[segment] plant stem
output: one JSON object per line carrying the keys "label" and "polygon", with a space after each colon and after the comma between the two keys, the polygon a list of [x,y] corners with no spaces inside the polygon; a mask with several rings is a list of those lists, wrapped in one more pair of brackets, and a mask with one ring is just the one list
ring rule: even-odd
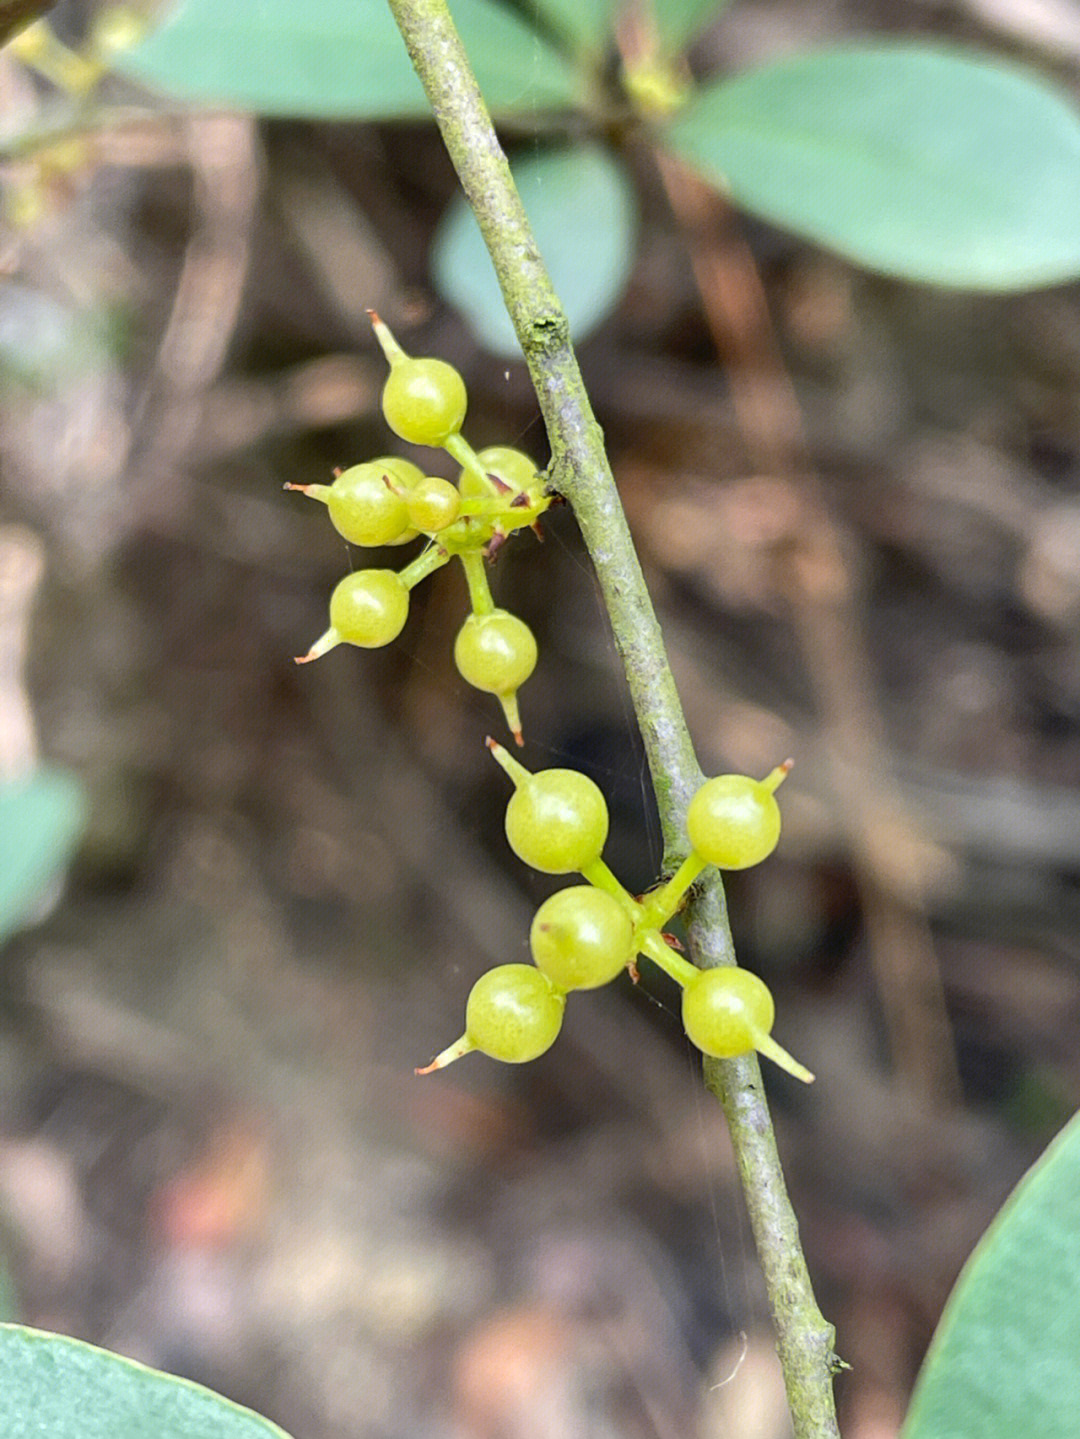
{"label": "plant stem", "polygon": [[[652,775],[670,867],[675,870],[686,854],[683,825],[686,807],[703,779],[691,742],[659,628],[569,336],[569,324],[548,275],[471,69],[444,0],[388,0],[488,249],[535,388],[552,448],[552,482],[571,504],[595,568],[626,675]],[[816,1305],[782,1173],[756,1059],[706,1062],[707,1079],[725,1109],[770,1298],[796,1439],[827,1439],[838,1434],[832,1392],[833,1332]],[[691,943],[701,966],[736,962],[719,874],[710,870],[688,912]]]}

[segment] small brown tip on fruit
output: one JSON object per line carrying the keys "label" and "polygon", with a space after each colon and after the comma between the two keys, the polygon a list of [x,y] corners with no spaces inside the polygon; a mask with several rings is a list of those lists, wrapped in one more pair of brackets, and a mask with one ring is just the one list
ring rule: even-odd
{"label": "small brown tip on fruit", "polygon": [[518,747],[523,748],[525,744],[523,733],[520,728],[513,731],[513,737],[515,742]]}
{"label": "small brown tip on fruit", "polygon": [[494,738],[489,735],[484,737],[484,743],[487,748],[493,752],[499,748],[498,742],[494,740]]}
{"label": "small brown tip on fruit", "polygon": [[290,482],[286,482],[282,488],[287,491],[297,491],[301,493],[307,494],[310,488],[310,485],[297,484]]}
{"label": "small brown tip on fruit", "polygon": [[313,660],[316,656],[310,653],[306,654],[306,655],[294,657],[294,663],[298,665],[305,664]]}
{"label": "small brown tip on fruit", "polygon": [[544,543],[545,537],[540,526],[539,521],[534,521],[530,527],[539,542]]}
{"label": "small brown tip on fruit", "polygon": [[437,1059],[426,1066],[414,1068],[414,1076],[423,1076],[431,1073],[442,1067]]}
{"label": "small brown tip on fruit", "polygon": [[334,466],[331,472],[334,478],[339,478],[345,472],[341,466]]}
{"label": "small brown tip on fruit", "polygon": [[372,308],[366,308],[366,314],[368,315],[370,322],[374,325],[381,323],[380,317],[377,312],[377,311]]}
{"label": "small brown tip on fruit", "polygon": [[778,767],[786,776],[794,767],[795,763],[794,759],[789,757]]}

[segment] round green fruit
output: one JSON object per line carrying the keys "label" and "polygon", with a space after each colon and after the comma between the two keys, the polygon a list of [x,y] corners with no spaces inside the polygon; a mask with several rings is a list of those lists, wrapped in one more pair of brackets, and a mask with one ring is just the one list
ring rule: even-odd
{"label": "round green fruit", "polygon": [[530,932],[530,946],[535,964],[559,989],[568,990],[597,988],[612,981],[633,958],[633,924],[626,911],[612,895],[588,885],[570,887],[553,895],[540,906],[534,918]]}
{"label": "round green fruit", "polygon": [[577,771],[566,769],[548,769],[529,776],[516,788],[507,808],[505,823],[508,841],[519,858],[541,872],[558,874],[582,871],[600,856],[608,835],[609,817],[603,794],[591,779]]}
{"label": "round green fruit", "polygon": [[686,824],[688,837],[693,850],[705,860],[723,869],[734,870],[748,868],[764,860],[776,848],[781,828],[780,812],[773,792],[760,782],[744,775],[722,775],[707,781],[694,796],[688,808]]}
{"label": "round green fruit", "polygon": [[326,497],[331,520],[335,527],[349,542],[368,547],[382,546],[394,542],[409,526],[409,517],[405,499],[392,488],[393,480],[385,466],[377,461],[354,466],[342,472],[333,482]]}
{"label": "round green fruit", "polygon": [[460,374],[449,363],[433,358],[407,358],[392,366],[383,390],[382,405],[384,416],[391,429],[409,443],[439,447],[461,428],[467,408],[466,388]]}
{"label": "round green fruit", "polygon": [[457,636],[454,649],[455,664],[465,680],[480,690],[500,696],[510,696],[532,674],[537,662],[538,653],[536,640],[528,626],[517,617],[501,609],[497,609],[487,614],[472,614],[467,618]]}
{"label": "round green fruit", "polygon": [[409,607],[409,592],[396,573],[388,570],[371,569],[352,573],[339,582],[332,594],[330,602],[330,620],[332,628],[344,641],[364,648],[377,648],[391,643],[401,632],[407,620]]}
{"label": "round green fruit", "polygon": [[691,1041],[704,1053],[716,1058],[730,1058],[753,1051],[770,1033],[775,1015],[773,998],[766,984],[750,971],[733,966],[723,966],[701,971],[683,990],[682,1015],[684,1028]]}
{"label": "round green fruit", "polygon": [[550,1048],[562,1026],[565,998],[538,969],[526,964],[506,964],[481,975],[470,993],[466,1008],[466,1039],[477,1049],[491,1057],[506,1063],[521,1063],[533,1060]]}

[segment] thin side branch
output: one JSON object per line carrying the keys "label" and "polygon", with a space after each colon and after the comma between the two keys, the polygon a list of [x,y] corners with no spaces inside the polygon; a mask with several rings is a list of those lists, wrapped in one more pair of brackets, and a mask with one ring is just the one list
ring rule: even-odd
{"label": "thin side branch", "polygon": [[[686,807],[703,778],[692,745],[659,628],[569,336],[569,326],[542,259],[488,113],[444,0],[388,0],[496,269],[505,303],[531,374],[552,447],[552,482],[572,505],[602,589],[615,641],[624,665],[655,788],[665,840],[665,863],[673,869],[686,854],[683,825]],[[832,1395],[833,1335],[816,1305],[779,1161],[756,1057],[707,1064],[707,1080],[724,1105],[769,1293],[796,1439],[834,1439],[838,1434]],[[690,936],[699,964],[712,965],[736,962],[721,882],[714,870],[690,910]]]}

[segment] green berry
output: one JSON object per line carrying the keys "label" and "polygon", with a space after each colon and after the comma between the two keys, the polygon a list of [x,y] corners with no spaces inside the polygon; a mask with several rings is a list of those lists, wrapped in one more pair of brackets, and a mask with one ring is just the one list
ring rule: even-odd
{"label": "green berry", "polygon": [[513,694],[534,671],[538,654],[536,641],[529,627],[517,617],[501,609],[496,609],[487,614],[472,614],[467,618],[457,636],[454,649],[455,664],[465,680],[476,688],[501,697]]}
{"label": "green berry", "polygon": [[[519,450],[505,446],[491,446],[479,452],[476,457],[485,474],[493,474],[513,491],[539,494],[542,488],[537,469],[532,459]],[[462,468],[459,478],[459,488],[464,497],[490,497],[494,487],[483,481],[469,469]]]}
{"label": "green berry", "polygon": [[384,416],[391,429],[409,443],[439,447],[460,430],[466,413],[467,397],[464,383],[459,373],[449,363],[433,358],[405,358],[393,365],[383,390],[382,405]]}
{"label": "green berry", "polygon": [[588,885],[570,887],[553,895],[540,906],[531,925],[530,946],[536,966],[561,990],[595,989],[613,980],[633,958],[633,924],[627,912],[612,895]]}
{"label": "green berry", "polygon": [[409,608],[409,592],[397,574],[389,570],[370,569],[349,574],[334,589],[330,602],[330,619],[332,629],[342,641],[366,648],[377,648],[391,643],[401,632],[406,622]]}
{"label": "green berry", "polygon": [[577,771],[566,769],[549,769],[527,776],[516,789],[508,804],[505,822],[508,841],[519,858],[541,872],[558,874],[582,871],[600,856],[608,834],[609,821],[606,803],[600,790],[591,779]]}
{"label": "green berry", "polygon": [[775,1016],[773,997],[764,982],[748,970],[732,966],[722,966],[699,972],[684,989],[682,1004],[683,1025],[688,1037],[702,1052],[717,1058],[729,1058],[757,1049],[759,1040],[769,1035]]}
{"label": "green berry", "polygon": [[419,531],[431,534],[440,532],[456,520],[460,509],[461,497],[457,487],[445,480],[434,476],[421,477],[406,499],[410,523]]}
{"label": "green berry", "polygon": [[769,781],[761,782],[742,775],[722,775],[707,781],[694,796],[688,808],[686,824],[688,837],[693,850],[705,860],[723,869],[737,870],[753,866],[765,859],[774,849],[779,839],[781,824],[780,812]]}
{"label": "green berry", "polygon": [[505,1063],[523,1063],[537,1058],[554,1044],[562,1024],[565,1000],[543,973],[527,964],[506,964],[487,972],[474,985],[466,1005],[466,1039],[474,1048]]}
{"label": "green berry", "polygon": [[349,542],[368,547],[376,547],[394,542],[409,526],[409,516],[405,499],[393,487],[393,477],[379,461],[354,466],[342,472],[330,487],[327,500],[330,517],[335,527]]}

